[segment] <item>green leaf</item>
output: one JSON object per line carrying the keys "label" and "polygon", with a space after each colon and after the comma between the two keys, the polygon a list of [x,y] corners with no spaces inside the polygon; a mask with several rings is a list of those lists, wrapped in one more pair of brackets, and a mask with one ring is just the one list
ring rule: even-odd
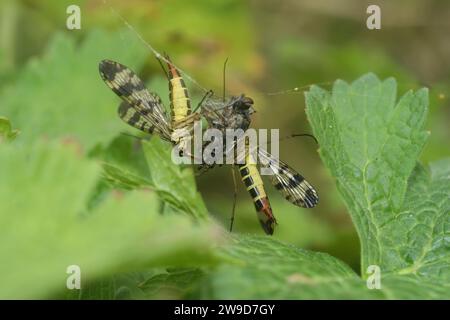
{"label": "green leaf", "polygon": [[101,160],[104,172],[104,177],[112,186],[130,190],[144,187],[152,185],[150,172],[142,148],[140,140],[136,138],[122,134],[118,136],[105,148],[100,145],[93,149],[90,155]]}
{"label": "green leaf", "polygon": [[119,273],[112,276],[96,279],[84,285],[83,290],[65,290],[65,299],[74,300],[90,300],[135,299],[142,299],[146,297],[142,289],[140,288],[147,278],[156,272],[130,272],[128,273]]}
{"label": "green leaf", "polygon": [[150,171],[154,187],[162,199],[166,201],[174,207],[195,217],[200,218],[206,218],[208,214],[207,210],[203,201],[195,186],[195,179],[192,168],[185,168],[174,163],[171,158],[171,153],[172,149],[170,145],[158,139],[151,139],[151,141],[142,141],[143,148]]}
{"label": "green leaf", "polygon": [[99,203],[86,215],[86,203],[98,180],[102,168],[95,162],[82,157],[75,145],[37,142],[32,147],[26,148],[16,144],[0,145],[0,165],[2,172],[0,183],[0,255],[4,263],[0,264],[0,298],[47,298],[59,293],[66,293],[66,270],[69,265],[78,265],[81,269],[81,289],[92,280],[123,272],[137,271],[145,268],[210,264],[217,260],[212,249],[220,235],[216,227],[208,223],[194,223],[188,216],[172,215],[161,216],[158,212],[159,202],[155,193],[149,191],[115,192]]}
{"label": "green leaf", "polygon": [[428,107],[428,92],[425,88],[416,92],[408,91],[396,104],[396,83],[394,79],[380,81],[374,74],[368,74],[350,84],[337,80],[330,93],[314,85],[306,96],[308,118],[320,145],[320,156],[336,180],[337,186],[348,208],[360,238],[362,254],[361,269],[364,274],[369,265],[379,265],[382,274],[401,275],[416,279],[417,286],[433,285],[442,286],[436,283],[437,279],[448,284],[450,277],[449,227],[450,223],[450,184],[449,180],[450,162],[446,161],[430,165],[430,173],[416,162],[429,134],[423,129]]}
{"label": "green leaf", "polygon": [[[118,119],[116,110],[120,101],[103,82],[98,73],[98,65],[99,61],[106,58],[116,60],[138,71],[148,54],[144,47],[133,45],[138,40],[128,39],[126,47],[120,33],[110,34],[100,31],[90,32],[81,45],[77,45],[74,38],[61,33],[56,35],[50,43],[44,56],[40,58],[31,60],[18,75],[18,80],[6,87],[0,94],[0,101],[2,101],[2,112],[22,130],[20,141],[33,144],[37,136],[62,137],[70,137],[80,141],[83,147],[88,150],[99,143],[107,143],[127,126]],[[132,46],[133,50],[128,49]]]}
{"label": "green leaf", "polygon": [[0,143],[3,141],[10,141],[14,140],[19,133],[19,130],[13,130],[10,122],[8,118],[0,117]]}
{"label": "green leaf", "polygon": [[428,278],[433,278],[437,281],[445,281],[449,284],[450,276],[450,159],[445,159],[431,163],[427,169],[418,164],[409,181],[408,189],[402,210],[391,220],[381,227],[381,242],[386,253],[385,264],[394,269],[400,274],[416,274]]}
{"label": "green leaf", "polygon": [[92,282],[85,285],[83,290],[79,291],[70,290],[65,297],[67,299],[81,299],[85,300],[100,299],[175,299],[186,298],[191,291],[200,281],[204,277],[204,272],[197,268],[167,268],[167,270],[158,270],[161,268],[154,268],[150,271],[142,272],[121,273],[107,278],[96,279]]}
{"label": "green leaf", "polygon": [[232,245],[220,249],[223,255],[224,262],[217,267],[205,277],[199,277],[194,297],[211,299],[387,299],[432,299],[448,297],[449,285],[438,281],[425,281],[419,276],[410,274],[406,276],[381,274],[381,289],[368,289],[366,281],[362,279],[344,263],[325,253],[312,252],[279,242],[268,237],[256,236],[234,236]]}
{"label": "green leaf", "polygon": [[157,298],[172,299],[187,298],[186,297],[200,281],[204,277],[204,273],[202,270],[195,268],[180,268],[173,270],[169,269],[167,272],[156,274],[140,284],[140,288],[147,299]]}
{"label": "green leaf", "polygon": [[128,189],[149,188],[156,191],[162,199],[176,209],[197,218],[206,218],[208,213],[204,203],[196,188],[195,179],[192,168],[175,164],[171,158],[171,145],[162,141],[159,137],[154,137],[149,141],[143,140],[139,141],[125,136],[116,138],[105,150],[96,150],[92,154],[104,160],[103,166],[105,179],[112,186]]}
{"label": "green leaf", "polygon": [[293,299],[321,297],[344,297],[348,294],[352,294],[352,290],[356,288],[355,284],[360,284],[362,290],[364,284],[358,276],[346,265],[328,254],[312,252],[287,245],[268,237],[260,236],[243,236],[234,236],[232,245],[222,248],[223,258],[228,262],[221,265],[212,272],[207,279],[198,289],[205,297],[215,299]]}

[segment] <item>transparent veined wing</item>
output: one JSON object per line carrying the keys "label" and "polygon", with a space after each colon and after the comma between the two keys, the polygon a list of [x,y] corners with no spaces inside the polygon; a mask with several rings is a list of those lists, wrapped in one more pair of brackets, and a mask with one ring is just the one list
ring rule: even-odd
{"label": "transparent veined wing", "polygon": [[158,134],[164,139],[170,141],[170,137],[172,129],[159,96],[148,91],[140,78],[131,70],[120,63],[109,60],[102,60],[99,65],[99,71],[101,76],[104,81],[123,101],[118,110],[120,117],[126,122],[136,128],[145,132],[152,133],[154,132]]}
{"label": "transparent veined wing", "polygon": [[306,208],[311,208],[317,205],[318,201],[318,194],[308,181],[305,180],[303,176],[290,167],[285,163],[274,157],[269,153],[263,149],[258,149],[258,154],[260,161],[260,165],[271,170],[272,175],[270,177],[272,183],[277,190],[279,190],[286,200],[298,206]]}
{"label": "transparent veined wing", "polygon": [[118,109],[118,113],[120,118],[125,122],[130,125],[146,133],[153,134],[155,130],[155,126],[144,117],[131,105],[127,101],[122,101]]}

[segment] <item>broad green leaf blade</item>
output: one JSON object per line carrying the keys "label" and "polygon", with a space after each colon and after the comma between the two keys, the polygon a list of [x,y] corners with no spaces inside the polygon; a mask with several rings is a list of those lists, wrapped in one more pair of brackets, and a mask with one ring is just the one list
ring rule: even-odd
{"label": "broad green leaf blade", "polygon": [[18,73],[18,80],[11,85],[5,87],[0,96],[2,103],[2,111],[22,132],[20,141],[27,143],[33,143],[38,136],[61,137],[71,137],[81,141],[82,146],[88,150],[99,143],[107,143],[122,130],[127,126],[118,118],[116,110],[121,101],[116,96],[103,82],[98,72],[98,65],[99,61],[106,58],[116,60],[138,71],[148,54],[144,46],[136,44],[136,38],[124,39],[120,32],[111,34],[101,31],[95,31],[88,34],[80,46],[76,44],[75,39],[62,33],[58,34],[52,39],[43,57],[32,60]]}
{"label": "broad green leaf blade", "polygon": [[143,148],[147,161],[149,167],[154,188],[162,198],[176,208],[193,216],[199,218],[207,218],[207,210],[201,197],[196,188],[194,175],[192,168],[185,168],[172,162],[171,155],[172,146],[156,138],[149,141],[142,141]]}
{"label": "broad green leaf blade", "polygon": [[66,292],[67,269],[68,265],[78,265],[81,269],[81,288],[91,281],[121,272],[133,271],[153,267],[200,265],[210,264],[217,260],[212,249],[219,239],[220,233],[217,228],[210,224],[195,222],[187,216],[173,215],[162,216],[158,213],[159,201],[154,193],[149,191],[115,192],[95,206],[90,215],[85,214],[87,201],[98,180],[102,168],[95,162],[83,158],[72,145],[39,142],[29,149],[18,145],[0,145],[0,165],[2,172],[0,183],[0,255],[3,261],[0,265],[0,298],[44,298]]}
{"label": "broad green leaf blade", "polygon": [[125,189],[129,190],[138,189],[147,186],[152,185],[150,181],[145,178],[136,175],[130,171],[124,170],[124,167],[118,166],[108,163],[103,163],[104,177],[107,182],[113,187]]}
{"label": "broad green leaf blade", "polygon": [[381,272],[381,289],[369,289],[366,281],[362,279],[346,265],[337,259],[327,254],[308,251],[285,244],[268,237],[244,236],[235,236],[232,245],[222,248],[224,262],[204,276],[199,278],[195,293],[192,297],[199,297],[210,299],[443,299],[447,298],[450,287],[447,283],[427,279],[413,274],[405,275],[386,275]]}
{"label": "broad green leaf blade", "polygon": [[418,164],[409,182],[408,190],[402,211],[393,219],[381,227],[383,237],[381,238],[387,258],[385,263],[397,269],[399,274],[416,274],[428,278],[435,278],[435,281],[442,281],[449,285],[450,275],[450,159],[445,159],[431,164],[427,169]]}
{"label": "broad green leaf blade", "polygon": [[61,296],[55,296],[60,298],[64,298],[68,300],[110,300],[117,299],[121,300],[128,299],[144,299],[145,297],[143,290],[141,288],[142,284],[147,280],[147,278],[152,276],[157,272],[131,272],[127,273],[119,273],[109,277],[94,279],[94,281],[87,283],[82,290],[65,290]]}
{"label": "broad green leaf blade", "polygon": [[[450,297],[450,287],[449,283],[444,281],[441,279],[434,279],[426,278],[412,274],[404,275],[385,275],[381,274],[381,289],[379,290],[382,295],[383,299],[394,299],[398,300],[411,299],[415,300],[419,299],[440,300],[446,299],[447,301]],[[362,297],[354,297],[358,299]],[[378,291],[378,290],[370,290],[373,291]]]}
{"label": "broad green leaf blade", "polygon": [[433,278],[449,279],[449,209],[450,182],[446,167],[450,167],[448,164],[430,167],[432,172],[445,173],[431,176],[421,166],[417,166],[417,159],[425,143],[429,133],[423,129],[428,107],[428,96],[426,88],[416,92],[408,91],[396,104],[396,82],[392,79],[381,81],[371,73],[350,84],[337,80],[331,93],[314,86],[306,95],[308,117],[320,145],[320,154],[325,164],[336,179],[337,186],[348,208],[360,237],[362,252],[362,269],[363,275],[369,265],[378,265],[383,273],[412,274],[431,282]]}
{"label": "broad green leaf blade", "polygon": [[268,237],[252,236],[234,236],[232,245],[222,248],[223,256],[226,262],[216,268],[197,289],[207,298],[220,299],[288,299],[336,297],[343,297],[351,293],[351,287],[347,283],[359,283],[360,289],[364,289],[364,284],[358,276],[346,265],[333,257],[323,253],[316,253],[285,244]]}
{"label": "broad green leaf blade", "polygon": [[202,270],[195,268],[179,268],[181,269],[167,270],[167,272],[157,274],[149,278],[140,285],[140,288],[147,299],[157,298],[174,299],[186,298],[189,293],[198,285],[205,275],[205,274]]}
{"label": "broad green leaf blade", "polygon": [[167,270],[158,270],[162,268],[154,268],[149,271],[143,272],[135,272],[123,274],[116,274],[110,277],[101,279],[95,279],[95,281],[84,286],[84,289],[80,291],[71,291],[64,297],[67,299],[80,299],[84,300],[101,299],[180,299],[185,298],[200,281],[204,277],[204,272],[197,268],[167,268]]}
{"label": "broad green leaf blade", "polygon": [[144,187],[152,185],[150,172],[143,152],[141,143],[139,139],[131,136],[120,134],[105,148],[100,145],[93,149],[90,155],[96,158],[101,159],[104,173],[104,177],[112,186],[130,190]]}

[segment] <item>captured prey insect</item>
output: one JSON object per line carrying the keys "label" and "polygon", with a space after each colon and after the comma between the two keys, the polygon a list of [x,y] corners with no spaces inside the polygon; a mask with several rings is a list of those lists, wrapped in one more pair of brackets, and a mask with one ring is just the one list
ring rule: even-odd
{"label": "captured prey insect", "polygon": [[143,82],[131,69],[117,62],[109,60],[102,60],[99,65],[99,71],[102,78],[107,85],[123,100],[118,109],[119,117],[128,124],[146,133],[157,134],[164,140],[168,141],[178,146],[179,150],[189,155],[190,150],[186,150],[190,145],[191,133],[193,129],[194,122],[201,119],[200,113],[193,113],[191,107],[190,100],[186,86],[179,72],[166,55],[165,60],[167,63],[170,95],[171,121],[166,113],[161,100],[159,96],[155,93],[148,91]]}
{"label": "captured prey insect", "polygon": [[[274,159],[272,155],[263,149],[256,149],[256,153],[260,160],[260,165],[268,169],[271,174],[271,181],[277,190],[290,202],[298,206],[306,208],[313,208],[318,202],[318,195],[314,188],[300,174],[283,162],[278,159]],[[233,97],[227,102],[218,102],[207,99],[204,104],[202,111],[210,127],[221,130],[225,134],[226,129],[241,129],[245,132],[249,128],[251,120],[250,116],[254,112],[252,106],[254,102],[251,98],[242,95],[238,97]],[[275,227],[277,223],[275,218],[260,174],[252,150],[249,149],[249,145],[247,140],[245,140],[245,153],[243,156],[244,162],[238,166],[242,181],[253,200],[259,221],[266,234],[272,235]],[[230,230],[232,229],[234,220],[234,206],[230,226]],[[224,150],[225,156],[230,152],[234,152],[234,148],[231,150]]]}

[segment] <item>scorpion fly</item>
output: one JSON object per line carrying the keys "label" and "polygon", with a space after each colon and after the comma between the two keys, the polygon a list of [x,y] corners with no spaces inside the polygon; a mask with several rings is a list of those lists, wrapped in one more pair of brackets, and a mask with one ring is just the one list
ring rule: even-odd
{"label": "scorpion fly", "polygon": [[[271,174],[271,181],[273,185],[284,197],[287,200],[295,205],[306,208],[313,208],[318,202],[318,195],[314,188],[297,172],[285,163],[278,159],[274,159],[272,155],[263,149],[257,149],[256,155],[260,158],[260,166],[267,168]],[[221,130],[225,134],[226,129],[241,129],[245,132],[249,128],[251,121],[251,115],[254,111],[253,106],[253,100],[245,95],[237,97],[231,97],[228,101],[224,102],[215,101],[211,99],[207,99],[202,107],[202,114],[206,119],[210,127]],[[238,166],[242,181],[253,200],[259,221],[266,234],[272,235],[275,227],[277,223],[272,210],[258,167],[251,151],[247,140],[245,140],[245,152],[243,163]],[[232,229],[234,218],[234,206],[230,226],[230,230]],[[234,147],[233,150],[224,150],[225,155],[230,152],[234,152]],[[234,145],[236,146],[237,140]]]}

